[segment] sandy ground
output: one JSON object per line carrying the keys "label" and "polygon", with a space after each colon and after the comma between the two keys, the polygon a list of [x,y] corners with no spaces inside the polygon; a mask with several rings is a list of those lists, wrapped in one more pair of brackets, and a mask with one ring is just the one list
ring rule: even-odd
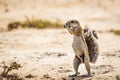
{"label": "sandy ground", "polygon": [[[12,62],[16,62],[22,65],[21,69],[12,71],[11,74],[13,73],[17,73],[18,75],[26,80],[77,80],[81,79],[85,80],[89,79],[98,80],[113,80],[120,79],[117,75],[120,75],[120,36],[114,34],[109,32],[107,32],[107,30],[114,29],[120,29],[120,10],[118,9],[120,6],[120,1],[118,0],[92,0],[93,2],[88,1],[90,0],[64,0],[57,0],[59,1],[53,0],[45,0],[47,1],[41,0],[29,0],[29,2],[26,0],[10,0],[12,1],[6,0],[0,0],[0,28],[2,28],[6,29],[9,22],[19,20],[21,21],[25,19],[25,16],[31,17],[33,16],[38,18],[50,20],[54,21],[58,19],[62,21],[62,23],[72,18],[78,19],[80,22],[82,26],[88,25],[88,26],[100,31],[99,36],[99,40],[100,50],[101,52],[99,57],[97,63],[91,65],[92,72],[93,76],[91,77],[84,77],[87,73],[84,64],[80,65],[79,71],[81,76],[80,76],[73,78],[68,77],[68,75],[74,73],[72,62],[74,57],[74,53],[71,46],[73,37],[64,29],[45,29],[41,30],[33,29],[20,29],[7,32],[0,32],[0,63],[4,61],[6,64],[10,64]],[[30,78],[26,78],[24,77],[30,74],[36,77]],[[0,71],[2,71],[1,67]]]}

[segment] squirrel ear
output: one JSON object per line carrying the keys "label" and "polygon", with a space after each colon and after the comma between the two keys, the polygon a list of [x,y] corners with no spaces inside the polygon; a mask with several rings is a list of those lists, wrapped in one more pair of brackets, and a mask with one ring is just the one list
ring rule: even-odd
{"label": "squirrel ear", "polygon": [[94,30],[93,29],[93,34],[96,39],[98,39],[98,33]]}

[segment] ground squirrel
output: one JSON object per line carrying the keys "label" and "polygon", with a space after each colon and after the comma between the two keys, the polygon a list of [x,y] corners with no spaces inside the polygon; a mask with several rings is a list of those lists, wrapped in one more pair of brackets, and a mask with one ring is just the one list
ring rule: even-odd
{"label": "ground squirrel", "polygon": [[[83,29],[82,28],[80,25],[80,23],[76,20],[69,20],[69,21],[65,23],[64,28],[68,28],[67,29],[73,36],[74,34],[74,39],[72,45],[73,49],[75,53],[75,56],[73,61],[73,65],[75,72],[75,74],[71,75],[68,76],[73,77],[74,77],[78,75],[78,68],[81,63],[85,63],[86,69],[88,73],[88,75],[91,75],[90,66],[89,62],[92,61],[90,62],[95,62],[99,53],[99,50],[97,46],[95,49],[94,46],[95,43],[97,44],[98,47],[98,44],[96,42],[96,40],[95,41],[93,40],[95,39],[99,38],[98,37],[95,31],[93,31],[87,28]],[[94,45],[93,43],[92,45],[93,41],[94,43]],[[96,52],[94,51],[97,50]]]}
{"label": "ground squirrel", "polygon": [[[70,20],[67,22],[66,23],[64,26],[66,29],[67,27],[67,29],[70,33],[74,35],[74,38],[72,46],[75,53],[74,62],[73,60],[73,65],[75,72],[75,74],[71,75],[68,76],[73,77],[74,77],[78,75],[78,68],[80,64],[84,61],[86,67],[86,69],[88,73],[88,75],[91,75],[90,67],[89,60],[89,54],[88,49],[84,36],[83,30],[78,21],[76,20]],[[84,58],[84,60],[82,59]],[[84,57],[83,56],[84,54]]]}

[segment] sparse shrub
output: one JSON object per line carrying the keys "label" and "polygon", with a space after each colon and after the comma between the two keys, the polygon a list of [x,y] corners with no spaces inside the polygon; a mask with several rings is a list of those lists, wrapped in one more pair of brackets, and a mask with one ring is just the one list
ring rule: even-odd
{"label": "sparse shrub", "polygon": [[120,35],[120,30],[116,30],[112,29],[109,31],[112,32],[117,35]]}
{"label": "sparse shrub", "polygon": [[0,75],[0,79],[6,78],[8,80],[23,80],[23,79],[19,77],[16,73],[12,74],[7,74],[11,71],[13,70],[17,70],[22,67],[21,66],[21,65],[15,62],[12,62],[9,66],[4,63],[6,62],[2,62],[2,66],[1,64],[0,67],[4,68],[3,69],[2,73]]}
{"label": "sparse shrub", "polygon": [[8,30],[17,29],[19,28],[17,27],[21,25],[21,23],[19,22],[11,22],[13,23],[9,23],[8,26]]}
{"label": "sparse shrub", "polygon": [[61,28],[62,26],[61,22],[58,20],[56,22],[52,22],[48,20],[44,20],[35,18],[29,19],[31,18],[26,17],[26,20],[21,22],[19,21],[12,22],[8,24],[8,29],[9,31],[14,29],[18,29],[19,27],[24,28],[36,28],[40,29],[47,28]]}

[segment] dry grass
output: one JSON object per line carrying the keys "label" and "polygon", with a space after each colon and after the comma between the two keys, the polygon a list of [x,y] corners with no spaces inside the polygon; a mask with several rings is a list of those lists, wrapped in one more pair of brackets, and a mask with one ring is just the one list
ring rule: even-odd
{"label": "dry grass", "polygon": [[19,70],[17,69],[21,68],[21,65],[15,62],[11,62],[11,64],[10,65],[6,65],[5,62],[2,62],[2,64],[0,66],[3,70],[0,75],[0,80],[6,79],[7,80],[24,80],[18,76],[20,75],[15,74],[17,73],[11,74],[8,73],[14,70]]}
{"label": "dry grass", "polygon": [[116,30],[112,29],[108,32],[111,32],[117,35],[120,35],[120,30]]}
{"label": "dry grass", "polygon": [[35,18],[34,17],[31,19],[27,17],[26,16],[26,20],[21,22],[19,21],[12,22],[8,24],[8,29],[9,31],[14,29],[23,28],[35,28],[39,29],[48,28],[61,28],[62,26],[61,22],[60,21],[60,20],[55,21],[57,22],[52,22],[48,20],[44,20]]}

